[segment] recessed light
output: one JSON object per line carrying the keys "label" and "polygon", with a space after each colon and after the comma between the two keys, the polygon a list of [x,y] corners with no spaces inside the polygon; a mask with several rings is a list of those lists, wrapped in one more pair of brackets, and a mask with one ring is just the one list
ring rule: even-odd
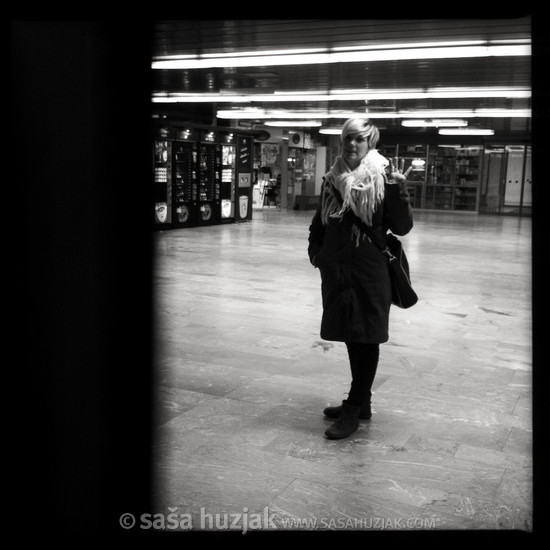
{"label": "recessed light", "polygon": [[490,129],[462,128],[442,128],[437,132],[441,135],[494,135],[494,130]]}
{"label": "recessed light", "polygon": [[467,126],[468,122],[464,120],[452,119],[430,119],[426,120],[414,119],[412,120],[403,120],[401,124],[406,127],[463,127]]}
{"label": "recessed light", "polygon": [[269,121],[265,122],[265,126],[276,127],[317,127],[321,126],[321,122],[314,120],[290,120],[286,121],[280,120],[273,121]]}

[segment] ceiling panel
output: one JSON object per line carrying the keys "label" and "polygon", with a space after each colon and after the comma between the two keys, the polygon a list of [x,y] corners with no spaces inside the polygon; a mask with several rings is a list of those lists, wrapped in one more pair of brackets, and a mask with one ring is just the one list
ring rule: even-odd
{"label": "ceiling panel", "polygon": [[208,20],[157,21],[154,40],[155,55],[171,55],[191,53],[206,53],[255,50],[259,51],[283,48],[356,46],[360,45],[377,45],[390,43],[459,40],[504,40],[530,38],[531,29],[529,17],[497,19],[428,19],[406,20],[339,20],[331,19],[309,20]]}
{"label": "ceiling panel", "polygon": [[[466,40],[501,41],[527,40],[531,38],[531,22],[529,17],[505,19],[331,20],[204,20],[158,21],[154,26],[153,59],[164,56],[242,53],[247,52],[259,53],[280,49],[386,46],[398,44]],[[457,87],[530,87],[532,77],[530,56],[510,56],[461,59],[427,59],[403,61],[398,60],[348,63],[332,63],[294,66],[288,65],[172,70],[154,70],[153,93],[237,93],[270,94],[274,92],[304,90],[324,92],[336,89],[388,90]],[[505,108],[530,109],[530,99],[483,98],[464,100],[449,99],[383,100],[369,101],[368,108],[373,112],[420,109],[454,109]],[[254,106],[272,109],[320,109],[364,112],[367,106],[364,101],[345,101],[285,103],[281,104],[253,102]],[[155,111],[189,117],[197,116],[197,121],[214,120],[216,110],[221,104],[163,104],[155,105]],[[530,119],[476,119],[475,125],[487,124],[503,136],[523,138],[531,131]],[[420,130],[402,129],[399,119],[379,120],[379,124],[398,132],[420,132]],[[228,103],[222,108],[232,108]]]}
{"label": "ceiling panel", "polygon": [[530,63],[523,58],[513,57],[507,58],[479,58],[474,60],[450,59],[421,60],[359,63],[340,63],[304,66],[248,67],[233,69],[229,68],[214,68],[206,70],[155,70],[155,91],[190,92],[227,90],[253,88],[258,92],[274,89],[282,91],[302,90],[306,89],[315,90],[369,88],[373,89],[451,87],[460,86],[531,86],[531,74]]}

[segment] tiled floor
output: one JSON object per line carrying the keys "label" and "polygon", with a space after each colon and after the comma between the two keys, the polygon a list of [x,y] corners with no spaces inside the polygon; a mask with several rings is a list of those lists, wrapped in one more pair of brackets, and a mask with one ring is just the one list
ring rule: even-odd
{"label": "tiled floor", "polygon": [[321,307],[319,273],[307,261],[307,234],[312,212],[267,209],[254,212],[253,222],[161,232],[155,235],[155,358],[157,418],[155,424],[155,512],[177,515],[180,529],[209,530],[482,530],[532,530],[531,307],[531,220],[460,213],[415,212],[415,229],[403,239],[420,302],[410,310],[391,309],[390,341],[383,346],[373,397],[374,416],[346,441],[328,441],[323,434],[329,423],[320,413],[327,404],[339,404],[349,388],[350,374],[344,345],[319,339]]}

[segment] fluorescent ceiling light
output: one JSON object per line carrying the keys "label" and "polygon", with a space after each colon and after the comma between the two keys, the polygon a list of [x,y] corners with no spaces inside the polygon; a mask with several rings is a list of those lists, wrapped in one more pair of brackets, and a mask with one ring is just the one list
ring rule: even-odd
{"label": "fluorescent ceiling light", "polygon": [[334,90],[322,93],[307,91],[290,91],[286,92],[278,91],[268,94],[242,94],[224,91],[217,93],[200,92],[192,93],[154,94],[152,100],[156,103],[208,103],[212,102],[223,103],[274,102],[291,102],[308,101],[312,102],[341,101],[354,101],[398,100],[415,99],[500,98],[531,98],[531,89],[520,87],[503,88],[497,87],[458,87],[456,88],[430,88],[426,90],[418,89],[384,89],[376,90],[364,89]]}
{"label": "fluorescent ceiling light", "polygon": [[405,110],[394,112],[372,112],[367,110],[364,116],[372,119],[387,118],[421,118],[425,119],[434,118],[474,118],[478,117],[493,118],[531,118],[531,109],[476,109],[468,110],[438,109],[440,110],[410,111]]}
{"label": "fluorescent ceiling light", "polygon": [[490,129],[482,129],[468,128],[470,129],[458,128],[455,129],[451,128],[440,129],[438,132],[441,135],[494,135],[494,130]]}
{"label": "fluorescent ceiling light", "polygon": [[217,118],[228,119],[246,119],[250,120],[259,119],[305,119],[334,118],[344,119],[355,116],[365,116],[364,113],[356,112],[335,112],[329,113],[325,111],[298,111],[276,110],[250,110],[246,109],[241,111],[237,110],[220,110],[216,113]]}
{"label": "fluorescent ceiling light", "polygon": [[[326,48],[304,48],[302,49],[291,49],[277,50],[257,51],[259,50],[252,51],[234,52],[210,53],[205,53],[200,57],[207,58],[234,57],[255,57],[263,55],[273,56],[274,55],[300,55],[318,53],[322,53],[326,51]],[[174,58],[178,58],[178,56],[171,56]],[[197,57],[195,53],[195,58]]]}
{"label": "fluorescent ceiling light", "polygon": [[[362,100],[366,101],[396,99],[430,99],[453,98],[481,98],[485,97],[500,98],[531,98],[531,89],[523,87],[437,87],[425,89],[342,89],[330,90],[324,94],[305,90],[287,91],[276,91],[272,94],[260,96],[262,101],[309,101]],[[250,95],[251,99],[258,96]]]}
{"label": "fluorescent ceiling light", "polygon": [[220,67],[243,67],[289,65],[305,65],[330,63],[428,59],[463,58],[498,56],[531,56],[530,40],[501,43],[462,41],[448,42],[443,46],[439,43],[407,44],[392,44],[384,46],[367,46],[357,47],[353,50],[337,48],[316,49],[305,54],[302,50],[289,50],[280,54],[280,50],[260,52],[233,52],[230,57],[225,53],[197,55],[192,58],[186,56],[166,58],[159,56],[152,63],[152,69],[200,69]]}
{"label": "fluorescent ceiling light", "polygon": [[323,134],[332,135],[341,135],[341,128],[321,128],[319,131],[319,133]]}
{"label": "fluorescent ceiling light", "polygon": [[[488,42],[483,40],[453,41],[431,42],[417,42],[403,43],[387,44],[385,47],[389,49],[410,48],[423,48],[427,47],[436,48],[446,47],[467,46],[479,46],[488,44],[492,45],[503,44],[509,45],[514,44],[527,44],[531,42],[527,39],[508,39],[504,40],[493,40]],[[380,49],[380,45],[363,45],[359,46],[349,46],[333,47],[333,51],[366,50],[373,50]]]}
{"label": "fluorescent ceiling light", "polygon": [[[237,117],[234,115],[238,115],[238,118],[265,118],[266,113],[265,109],[259,108],[250,107],[248,108],[228,110],[217,110],[217,118],[227,118],[231,119]],[[271,113],[275,113],[275,111],[270,111]]]}
{"label": "fluorescent ceiling light", "polygon": [[414,120],[403,120],[401,124],[405,127],[440,127],[444,126],[451,127],[460,127],[467,126],[468,122],[464,120],[452,119],[433,119],[424,120],[418,119],[419,120],[412,119]]}
{"label": "fluorescent ceiling light", "polygon": [[400,118],[411,119],[435,119],[452,118],[457,119],[481,117],[486,118],[531,118],[531,109],[488,109],[462,110],[448,109],[412,111],[406,110],[390,112],[328,111],[297,111],[254,109],[238,110],[218,110],[216,117],[224,119],[310,119],[345,119],[353,117],[364,117],[372,119],[396,119]]}
{"label": "fluorescent ceiling light", "polygon": [[314,120],[291,120],[287,121],[279,120],[274,121],[269,121],[265,123],[266,126],[275,127],[317,127],[321,126],[321,122]]}

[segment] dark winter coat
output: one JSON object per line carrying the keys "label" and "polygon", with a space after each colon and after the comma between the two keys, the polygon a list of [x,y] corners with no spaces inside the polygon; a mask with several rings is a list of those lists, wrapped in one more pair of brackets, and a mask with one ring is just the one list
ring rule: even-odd
{"label": "dark winter coat", "polygon": [[[368,237],[360,238],[358,247],[353,232],[353,225],[364,228],[361,222],[349,209],[341,219],[331,217],[326,226],[321,222],[320,205],[310,224],[308,253],[311,263],[320,270],[323,310],[320,335],[322,339],[334,341],[372,343],[385,343],[388,339],[389,313],[391,302],[391,291],[387,259]],[[373,218],[373,228],[382,239],[388,230],[397,235],[406,235],[413,227],[412,211],[406,186],[399,184],[385,184],[384,200],[375,212]],[[329,185],[341,202],[339,192],[326,181],[320,194],[326,192]]]}

